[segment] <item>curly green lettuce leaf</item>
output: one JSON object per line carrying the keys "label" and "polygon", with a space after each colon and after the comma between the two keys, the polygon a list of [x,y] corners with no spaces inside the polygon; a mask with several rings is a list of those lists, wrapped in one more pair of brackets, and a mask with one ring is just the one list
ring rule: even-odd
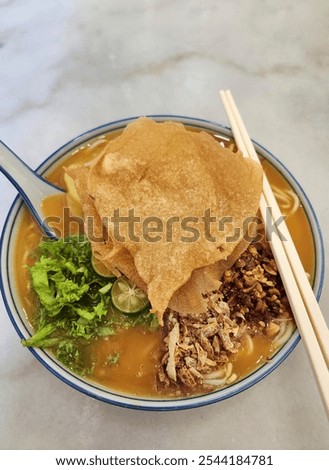
{"label": "curly green lettuce leaf", "polygon": [[112,284],[109,280],[99,275],[94,269],[92,263],[92,253],[90,243],[85,237],[77,236],[71,236],[65,239],[42,241],[38,248],[38,259],[30,269],[32,286],[37,295],[39,302],[39,308],[36,320],[36,331],[32,337],[22,341],[23,345],[29,347],[50,348],[58,359],[71,370],[81,375],[89,375],[93,369],[92,360],[86,360],[84,349],[90,342],[100,337],[113,336],[119,329],[137,326],[144,326],[151,330],[157,329],[158,325],[156,316],[146,311],[139,315],[125,315],[115,310],[111,304],[110,295]]}

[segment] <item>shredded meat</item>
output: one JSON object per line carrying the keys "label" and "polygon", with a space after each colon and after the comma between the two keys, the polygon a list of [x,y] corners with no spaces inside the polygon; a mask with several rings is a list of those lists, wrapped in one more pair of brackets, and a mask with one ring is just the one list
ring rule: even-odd
{"label": "shredded meat", "polygon": [[209,377],[217,377],[224,366],[229,364],[230,357],[241,348],[241,341],[246,332],[252,335],[256,332],[271,337],[275,336],[281,327],[275,322],[277,318],[291,318],[291,311],[277,267],[268,244],[262,236],[262,242],[254,241],[241,255],[232,267],[224,273],[219,290],[204,295],[207,302],[207,312],[199,315],[186,315],[182,316],[170,309],[166,311],[164,318],[164,349],[160,369],[158,375],[158,387],[170,387],[175,389],[178,394],[180,389],[185,394],[192,390],[209,388]]}
{"label": "shredded meat", "polygon": [[197,317],[181,316],[173,311],[167,312],[164,319],[165,327],[168,333],[165,339],[166,351],[162,360],[162,364],[158,377],[159,382],[166,386],[173,383],[184,386],[188,389],[202,386],[204,375],[225,364],[228,359],[227,352],[235,353],[239,348],[241,335],[245,332],[245,325],[239,325],[235,319],[230,318],[231,314],[227,303],[222,301],[219,293],[214,293],[209,296],[208,303],[208,312]]}

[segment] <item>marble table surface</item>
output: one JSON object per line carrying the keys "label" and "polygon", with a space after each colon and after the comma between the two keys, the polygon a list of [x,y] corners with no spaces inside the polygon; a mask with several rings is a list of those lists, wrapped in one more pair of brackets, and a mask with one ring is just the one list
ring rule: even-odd
{"label": "marble table surface", "polygon": [[[329,87],[328,23],[329,5],[328,0],[279,0],[275,1],[183,0],[106,0],[0,0],[0,138],[34,168],[55,149],[79,133],[109,121],[135,115],[166,113],[200,117],[227,124],[225,113],[218,99],[218,90],[225,87],[232,90],[252,137],[269,149],[292,171],[312,201],[323,231],[326,255],[329,251],[328,157]],[[0,449],[329,449],[328,425],[305,352],[301,342],[285,362],[261,383],[232,399],[207,407],[188,411],[159,413],[132,411],[108,405],[83,395],[56,379],[22,346],[1,302],[0,328]],[[16,192],[4,177],[0,175],[0,223],[1,227]],[[329,289],[326,281],[320,302],[328,321]]]}

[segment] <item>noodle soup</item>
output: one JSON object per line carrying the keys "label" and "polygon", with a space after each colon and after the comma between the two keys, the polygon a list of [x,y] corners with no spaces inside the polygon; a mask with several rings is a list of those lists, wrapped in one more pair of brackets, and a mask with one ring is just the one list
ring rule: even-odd
{"label": "noodle soup", "polygon": [[[211,392],[239,381],[267,362],[289,338],[295,327],[288,305],[273,318],[248,320],[247,306],[238,304],[244,318],[236,318],[232,328],[240,331],[232,350],[222,348],[222,366],[216,368],[216,373],[211,372],[198,379],[198,372],[187,377],[181,367],[179,379],[176,384],[165,374],[168,369],[168,351],[171,333],[178,317],[167,312],[163,327],[149,328],[148,324],[128,325],[124,322],[119,324],[114,334],[98,336],[91,342],[86,341],[81,350],[83,366],[83,375],[90,381],[98,383],[111,390],[139,397],[178,398]],[[314,272],[314,247],[311,229],[306,215],[297,196],[284,177],[267,161],[263,159],[262,164],[283,212],[305,269],[312,283]],[[19,293],[26,317],[33,328],[36,326],[39,301],[32,286],[30,273],[26,266],[32,266],[36,263],[37,248],[42,238],[40,231],[25,208],[17,235],[15,259],[15,272]],[[82,207],[75,194],[70,191],[64,195],[49,198],[44,201],[44,209],[49,217],[56,217],[61,220],[52,225],[65,237],[83,233],[83,224],[77,222],[82,215]],[[46,176],[50,181],[64,188],[67,184],[63,167],[76,167],[91,161],[100,154],[110,140],[119,134],[108,133],[86,142],[68,154],[60,164],[51,169]],[[235,302],[230,297],[234,283],[251,275],[244,265],[253,256],[253,269],[257,268],[255,263],[259,256],[269,256],[264,247],[251,244],[243,259],[241,255],[236,263],[224,273],[221,295],[225,302]],[[216,349],[216,337],[221,338],[217,330],[213,335],[209,334],[201,347],[206,350],[208,342],[211,348]],[[210,321],[208,316],[197,325],[193,324],[189,333],[197,338],[200,330]],[[280,285],[276,294],[277,285],[267,287],[272,290],[271,295],[281,299],[284,294]],[[188,362],[195,364],[195,357],[182,354],[181,360],[184,365]],[[272,273],[269,266],[266,281],[271,284],[273,278],[278,279],[277,272]],[[215,136],[227,148],[234,146],[229,139]],[[108,315],[120,315],[111,303],[108,307]],[[68,208],[69,212],[69,223],[63,223],[63,211]],[[77,373],[72,364],[65,364],[68,368]],[[185,322],[184,329],[191,328],[185,319],[180,326]],[[247,297],[248,287],[241,285]],[[49,351],[55,355],[54,349],[50,346]],[[184,344],[184,338],[180,337],[180,344]],[[249,300],[255,306],[255,299]],[[209,355],[205,360],[212,361]],[[187,341],[186,348],[191,347]],[[195,368],[192,364],[189,370]]]}

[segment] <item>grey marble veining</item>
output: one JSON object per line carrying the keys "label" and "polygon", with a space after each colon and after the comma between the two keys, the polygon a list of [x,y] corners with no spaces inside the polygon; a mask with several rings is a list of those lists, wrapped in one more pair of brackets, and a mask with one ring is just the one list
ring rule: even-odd
{"label": "grey marble veining", "polygon": [[[135,115],[165,113],[195,116],[228,124],[218,97],[218,89],[231,88],[252,137],[269,149],[292,171],[310,197],[320,221],[328,256],[329,206],[326,194],[329,177],[328,142],[329,102],[329,47],[328,40],[329,4],[327,0],[232,1],[228,0],[166,0],[111,0],[102,2],[94,0],[0,0],[0,138],[18,153],[30,166],[35,167],[54,150],[79,133],[109,121]],[[205,408],[173,413],[156,413],[131,411],[104,404],[80,394],[52,376],[23,348],[1,304],[0,331],[0,448],[23,449],[57,448],[68,449],[171,449],[267,449],[329,449],[328,427],[302,343],[278,369],[255,387],[227,401]],[[1,201],[0,218],[2,226],[16,191],[0,174]],[[321,304],[328,320],[329,290],[325,283]]]}

